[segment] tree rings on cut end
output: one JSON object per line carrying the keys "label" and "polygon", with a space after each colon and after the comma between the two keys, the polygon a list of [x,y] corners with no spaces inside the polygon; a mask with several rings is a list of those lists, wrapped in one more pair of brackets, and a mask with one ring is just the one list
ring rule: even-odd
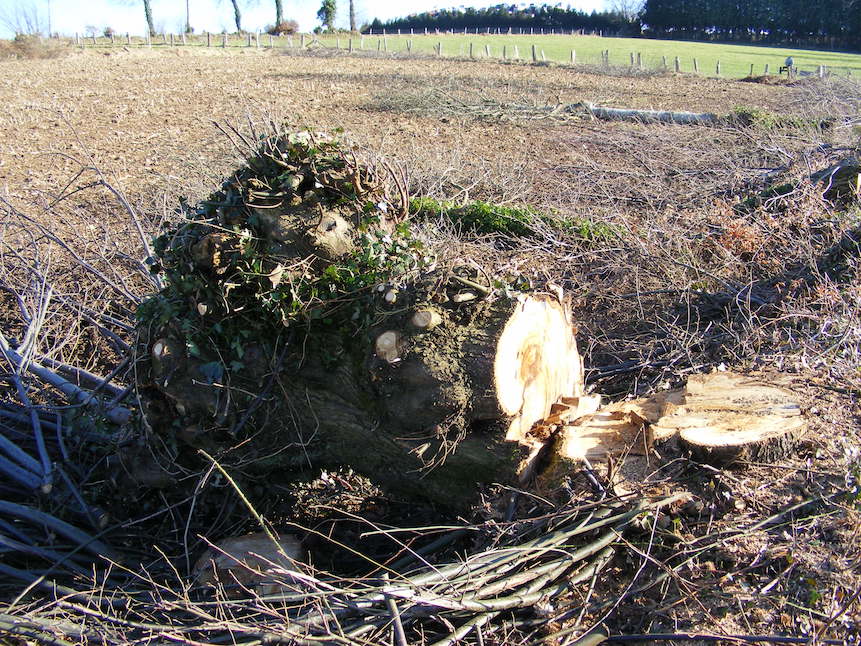
{"label": "tree rings on cut end", "polygon": [[553,405],[563,397],[580,397],[583,393],[583,370],[572,326],[565,308],[555,298],[530,296],[522,296],[499,337],[494,364],[494,382],[499,405],[503,413],[511,418],[506,437],[510,441],[522,441],[533,425],[549,416]]}
{"label": "tree rings on cut end", "polygon": [[668,406],[666,412],[652,427],[653,433],[665,436],[678,432],[681,445],[689,450],[696,459],[717,466],[724,466],[741,461],[771,461],[788,456],[807,425],[800,405],[792,392],[756,378],[731,372],[716,372],[690,376],[681,404]]}
{"label": "tree rings on cut end", "polygon": [[429,331],[436,327],[442,322],[442,318],[440,314],[433,310],[419,310],[414,313],[410,320],[410,324],[414,327],[420,330]]}

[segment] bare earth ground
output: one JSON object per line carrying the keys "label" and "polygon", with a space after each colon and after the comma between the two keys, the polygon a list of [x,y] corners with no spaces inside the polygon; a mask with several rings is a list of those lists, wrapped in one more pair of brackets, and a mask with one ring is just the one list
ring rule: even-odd
{"label": "bare earth ground", "polygon": [[2,63],[0,131],[3,137],[0,153],[0,179],[14,192],[28,186],[55,186],[65,181],[77,165],[51,153],[76,154],[75,132],[105,170],[113,173],[131,196],[141,196],[152,186],[191,185],[197,179],[223,176],[228,145],[211,121],[267,116],[321,129],[343,128],[364,143],[404,153],[461,156],[478,164],[505,167],[527,162],[536,172],[567,154],[576,155],[553,128],[536,133],[517,125],[477,123],[466,126],[456,121],[379,112],[370,107],[375,96],[402,92],[404,87],[462,86],[482,96],[523,98],[540,104],[583,101],[637,108],[690,110],[726,113],[741,105],[771,109],[781,105],[786,88],[683,77],[618,78],[578,74],[560,68],[472,63],[452,61],[298,57],[248,53],[221,55],[179,51],[175,53],[130,52],[110,54],[88,53],[57,60]]}
{"label": "bare earth ground", "polygon": [[[745,528],[796,503],[800,507],[761,530],[744,531],[702,553],[660,587],[619,607],[611,620],[614,628],[628,633],[696,630],[725,634],[783,634],[824,637],[857,636],[861,612],[856,594],[861,578],[858,502],[839,492],[857,492],[859,461],[858,289],[837,279],[794,283],[852,223],[799,195],[796,221],[766,212],[744,221],[730,209],[740,194],[764,188],[771,173],[795,179],[830,163],[832,151],[794,132],[652,126],[538,118],[526,109],[585,101],[621,107],[729,113],[741,106],[807,118],[820,109],[809,88],[685,77],[590,74],[554,67],[469,62],[205,52],[80,54],[56,60],[0,62],[0,186],[6,199],[19,207],[43,206],[42,218],[56,217],[49,197],[92,180],[93,172],[77,175],[82,166],[97,165],[152,224],[170,213],[178,195],[199,200],[237,165],[230,141],[212,122],[233,123],[243,132],[271,121],[322,130],[343,129],[354,142],[408,164],[415,190],[441,197],[527,203],[561,216],[605,224],[627,241],[598,248],[568,241],[520,250],[522,261],[554,275],[573,294],[587,361],[593,368],[633,362],[643,370],[615,375],[596,371],[591,378],[599,391],[616,397],[650,391],[718,363],[790,373],[810,415],[811,429],[795,457],[777,465],[750,465],[738,471],[710,470],[681,459],[660,470],[646,469],[649,490],[689,490],[695,499],[666,520],[664,546],[694,549],[699,535]],[[114,200],[86,195],[63,211],[64,222],[42,222],[59,230],[112,230],[119,239],[134,240],[134,233]],[[767,316],[720,299],[725,285],[754,285],[771,299]],[[65,345],[65,356],[102,371],[111,363],[94,350],[98,342]],[[818,320],[812,333],[802,322],[787,331],[781,320]],[[597,592],[612,596],[611,582]]]}

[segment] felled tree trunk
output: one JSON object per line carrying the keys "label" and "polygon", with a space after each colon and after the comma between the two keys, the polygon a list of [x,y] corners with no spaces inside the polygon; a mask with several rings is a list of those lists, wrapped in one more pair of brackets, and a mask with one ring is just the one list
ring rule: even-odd
{"label": "felled tree trunk", "polygon": [[596,105],[587,102],[565,105],[564,111],[573,113],[583,112],[593,118],[610,121],[627,121],[643,123],[664,123],[682,125],[716,125],[719,121],[719,117],[711,113],[698,113],[614,108]]}
{"label": "felled tree trunk", "polygon": [[[583,395],[583,371],[567,309],[554,294],[527,294],[491,298],[458,288],[456,284],[437,293],[437,302],[421,301],[424,291],[378,292],[375,313],[382,323],[346,340],[326,333],[322,344],[307,343],[304,356],[290,356],[276,378],[285,390],[268,398],[266,420],[256,421],[258,433],[238,449],[244,458],[270,469],[294,472],[306,468],[348,466],[405,495],[415,495],[458,507],[473,497],[478,483],[516,482],[545,438],[529,435],[534,424],[549,417],[555,403]],[[151,350],[155,384],[179,413],[196,421],[179,433],[185,441],[211,450],[216,431],[203,429],[200,420],[210,419],[214,427],[229,404],[221,383],[207,383],[204,372],[211,363],[194,360],[167,337],[155,341]]]}

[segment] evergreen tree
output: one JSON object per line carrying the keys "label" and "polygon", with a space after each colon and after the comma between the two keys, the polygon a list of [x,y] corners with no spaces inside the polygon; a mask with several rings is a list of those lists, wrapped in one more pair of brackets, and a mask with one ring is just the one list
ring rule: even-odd
{"label": "evergreen tree", "polygon": [[317,13],[317,17],[328,30],[333,30],[336,13],[336,0],[323,0],[320,8]]}

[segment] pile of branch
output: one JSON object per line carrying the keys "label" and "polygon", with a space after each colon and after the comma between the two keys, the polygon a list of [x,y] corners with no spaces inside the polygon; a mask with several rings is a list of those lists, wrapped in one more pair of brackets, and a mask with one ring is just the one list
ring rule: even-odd
{"label": "pile of branch", "polygon": [[675,504],[678,496],[630,503],[614,499],[563,506],[550,514],[512,525],[513,535],[499,535],[495,546],[449,562],[439,562],[434,555],[467,532],[475,535],[494,530],[496,523],[446,531],[419,550],[407,550],[405,558],[378,569],[376,574],[353,582],[315,571],[298,563],[289,568],[271,562],[254,573],[269,580],[266,594],[237,584],[240,576],[226,577],[214,591],[215,598],[200,597],[206,591],[179,585],[160,585],[144,579],[126,583],[126,593],[114,588],[94,593],[59,586],[64,596],[50,608],[21,608],[13,614],[0,615],[0,634],[29,638],[39,643],[96,639],[105,644],[122,644],[165,637],[209,645],[228,639],[237,644],[276,643],[308,643],[336,638],[342,644],[423,643],[445,646],[456,642],[479,643],[492,636],[504,639],[512,630],[534,636],[563,615],[573,618],[582,614],[590,603],[573,601],[571,591],[590,588],[622,544],[619,536],[640,517]]}
{"label": "pile of branch", "polygon": [[[128,336],[133,329],[132,314],[144,285],[155,286],[157,282],[141,261],[147,254],[146,236],[137,226],[141,246],[137,253],[128,241],[120,245],[111,232],[94,227],[76,227],[77,208],[65,209],[67,201],[106,195],[139,226],[138,216],[119,191],[106,182],[98,169],[82,168],[69,184],[45,206],[33,202],[26,211],[6,197],[0,203],[0,297],[5,307],[0,325],[0,514],[0,568],[6,581],[33,584],[49,573],[55,576],[86,576],[101,558],[113,552],[100,536],[110,521],[107,513],[87,492],[93,472],[88,459],[103,450],[132,422],[136,403],[127,380],[130,364]],[[85,181],[86,174],[96,174],[95,181]]]}

